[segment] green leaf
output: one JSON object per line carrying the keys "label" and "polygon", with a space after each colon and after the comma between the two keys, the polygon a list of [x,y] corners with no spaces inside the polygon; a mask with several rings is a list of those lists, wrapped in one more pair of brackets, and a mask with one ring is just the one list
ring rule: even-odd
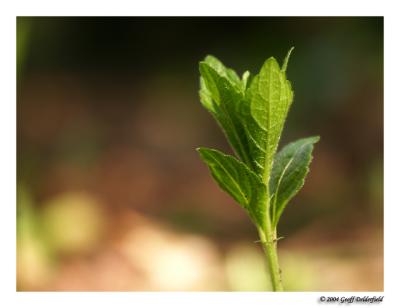
{"label": "green leaf", "polygon": [[291,54],[294,49],[294,47],[291,47],[291,48],[288,52],[285,58],[283,63],[282,70],[284,72],[286,72],[289,59]]}
{"label": "green leaf", "polygon": [[250,79],[250,72],[245,72],[241,80],[233,70],[226,67],[216,58],[212,56],[207,56],[204,61],[200,62],[200,71],[201,75],[200,86],[200,97],[203,105],[214,117],[222,128],[236,154],[247,166],[258,174],[262,176],[264,183],[268,182],[273,160],[290,106],[293,100],[293,93],[290,82],[286,78],[286,70],[288,61],[293,48],[286,55],[282,69],[273,57],[269,58],[262,67],[259,74]]}
{"label": "green leaf", "polygon": [[304,184],[305,178],[309,170],[309,165],[312,159],[312,154],[313,146],[320,138],[316,136],[297,140],[287,145],[276,155],[271,173],[269,184],[269,188],[271,199],[271,207],[272,225],[275,228],[283,211],[288,203],[296,194]]}
{"label": "green leaf", "polygon": [[249,71],[245,71],[242,76],[242,87],[244,91],[246,90],[248,82],[251,76],[250,77],[250,73]]}
{"label": "green leaf", "polygon": [[200,90],[199,92],[200,100],[204,108],[208,110],[210,113],[214,115],[216,111],[215,110],[214,104],[211,96],[211,92],[208,89],[203,78],[201,76],[200,81]]}
{"label": "green leaf", "polygon": [[205,63],[215,70],[221,77],[226,77],[224,78],[228,79],[231,84],[239,89],[242,87],[241,82],[242,82],[239,77],[233,69],[228,68],[219,60],[216,57],[209,55],[204,59],[204,63]]}
{"label": "green leaf", "polygon": [[[201,84],[200,95],[201,101],[204,107],[212,114],[223,130],[228,140],[235,152],[242,161],[249,166],[253,166],[248,147],[248,142],[239,111],[240,107],[244,102],[244,91],[241,91],[229,78],[225,70],[219,65],[215,64],[215,58],[212,58],[214,62],[212,67],[207,61],[200,62],[200,71],[201,75],[200,86]],[[239,79],[240,87],[244,84]]]}
{"label": "green leaf", "polygon": [[229,155],[226,155],[216,150],[204,148],[198,148],[201,157],[208,166],[213,177],[222,189],[231,195],[248,213],[255,224],[260,227],[264,227],[265,223],[265,207],[266,187],[262,182],[260,178],[244,164],[233,157]]}
{"label": "green leaf", "polygon": [[242,105],[241,113],[244,120],[250,155],[254,161],[255,170],[257,174],[261,174],[264,182],[268,181],[272,165],[273,158],[277,148],[288,112],[293,100],[293,93],[290,82],[286,79],[286,67],[290,53],[290,51],[285,60],[284,69],[280,68],[276,60],[272,57],[267,60],[262,67],[258,75],[254,77],[245,93],[246,103]]}
{"label": "green leaf", "polygon": [[[223,130],[228,140],[241,162],[231,157],[214,150],[200,150],[202,157],[208,164],[214,177],[222,188],[232,195],[238,203],[247,209],[253,220],[262,219],[257,222],[264,221],[263,215],[257,216],[252,211],[256,206],[258,213],[271,212],[273,228],[275,227],[286,205],[302,186],[311,160],[311,151],[318,137],[313,137],[299,140],[285,147],[280,153],[276,153],[286,118],[294,97],[290,81],[286,77],[287,66],[293,47],[287,53],[281,68],[273,56],[266,60],[259,73],[253,76],[247,71],[243,74],[241,80],[232,69],[226,67],[216,57],[208,56],[199,65],[201,75],[200,82],[200,98],[203,105],[215,118]],[[240,193],[252,191],[256,200],[269,199],[265,204],[250,201],[242,198]],[[254,182],[256,187],[262,186],[262,194],[258,194],[240,181],[243,174],[246,183]],[[233,185],[232,179],[236,179],[237,185]],[[231,178],[231,183],[226,179]]]}

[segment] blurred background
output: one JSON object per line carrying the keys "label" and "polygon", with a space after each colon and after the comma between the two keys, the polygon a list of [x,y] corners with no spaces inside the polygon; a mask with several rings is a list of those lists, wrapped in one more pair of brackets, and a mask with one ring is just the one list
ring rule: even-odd
{"label": "blurred background", "polygon": [[199,146],[213,147],[231,153],[223,134],[210,115],[200,105],[198,95],[199,83],[198,62],[208,54],[213,54],[241,74],[247,69],[256,74],[267,57],[274,56],[281,62],[291,46],[296,46],[288,67],[288,78],[292,81],[295,97],[280,145],[301,137],[320,134],[321,140],[316,146],[309,176],[303,189],[288,206],[279,225],[279,253],[285,288],[291,291],[383,291],[383,18],[83,18],[17,17],[17,290],[59,290],[246,291],[271,290],[255,228],[240,207],[215,184],[195,150]]}

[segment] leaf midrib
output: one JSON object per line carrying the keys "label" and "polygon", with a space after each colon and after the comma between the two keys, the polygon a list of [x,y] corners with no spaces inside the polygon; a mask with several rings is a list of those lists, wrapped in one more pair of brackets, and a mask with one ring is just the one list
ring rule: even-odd
{"label": "leaf midrib", "polygon": [[274,221],[274,225],[276,223],[275,220],[276,209],[277,197],[279,193],[279,190],[281,182],[287,170],[290,166],[301,149],[302,150],[306,145],[307,147],[308,143],[306,143],[302,145],[297,149],[296,150],[292,157],[288,162],[284,168],[279,178],[278,183],[276,189],[274,193],[274,203],[272,209],[272,216]]}
{"label": "leaf midrib", "polygon": [[[264,166],[263,181],[266,185],[267,183],[269,178],[269,150],[270,136],[268,136],[266,142],[265,157]],[[267,106],[268,110],[267,119],[267,131],[270,130],[271,107],[271,103],[272,95],[271,97],[272,87],[272,66],[271,64],[271,68],[269,71],[269,78],[270,84],[269,82],[268,101]],[[267,184],[267,195],[269,194],[269,188]],[[260,88],[260,81],[258,87],[258,88],[260,92],[259,86]]]}
{"label": "leaf midrib", "polygon": [[[251,166],[251,162],[250,158],[247,153],[240,137],[235,126],[230,114],[227,110],[225,104],[220,102],[218,106],[222,109],[228,120],[234,134],[235,138],[239,145],[241,153],[242,153],[243,157],[243,159],[246,165]],[[240,95],[234,88],[234,86],[232,86],[232,88],[235,92],[236,93]],[[225,79],[226,81],[232,85],[230,81],[226,78]],[[217,73],[210,65],[209,67]],[[218,76],[219,79],[223,79],[222,78]],[[221,101],[221,96],[220,99]]]}
{"label": "leaf midrib", "polygon": [[242,196],[246,202],[246,206],[248,207],[249,203],[249,201],[245,194],[243,193],[239,184],[230,174],[224,166],[219,161],[214,159],[214,160],[224,171],[233,182]]}

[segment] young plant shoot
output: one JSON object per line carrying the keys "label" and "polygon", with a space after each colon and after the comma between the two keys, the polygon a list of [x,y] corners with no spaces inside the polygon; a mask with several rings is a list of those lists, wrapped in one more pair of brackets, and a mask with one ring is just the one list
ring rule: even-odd
{"label": "young plant shoot", "polygon": [[199,64],[200,74],[200,99],[203,106],[211,113],[222,129],[237,157],[225,154],[217,150],[201,147],[197,149],[202,159],[207,165],[213,177],[220,187],[229,194],[245,210],[257,229],[267,260],[273,291],[283,291],[282,279],[278,261],[277,246],[277,226],[283,211],[288,203],[302,187],[310,165],[314,143],[320,140],[318,136],[304,138],[288,144],[277,153],[278,145],[287,115],[294,97],[290,81],[286,77],[286,69],[293,47],[288,53],[281,68],[273,56],[266,60],[258,74],[253,76],[247,70],[240,79],[235,71],[224,66],[219,60],[212,56],[208,56]]}

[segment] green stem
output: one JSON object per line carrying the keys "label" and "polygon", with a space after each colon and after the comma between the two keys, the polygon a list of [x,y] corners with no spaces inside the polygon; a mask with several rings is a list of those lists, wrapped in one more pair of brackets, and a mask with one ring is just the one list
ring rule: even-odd
{"label": "green stem", "polygon": [[266,224],[265,231],[260,228],[259,231],[260,240],[261,240],[266,257],[271,279],[273,291],[283,291],[283,288],[280,271],[278,260],[277,247],[276,232],[276,228],[274,231],[272,228],[269,212],[269,207],[267,211]]}

